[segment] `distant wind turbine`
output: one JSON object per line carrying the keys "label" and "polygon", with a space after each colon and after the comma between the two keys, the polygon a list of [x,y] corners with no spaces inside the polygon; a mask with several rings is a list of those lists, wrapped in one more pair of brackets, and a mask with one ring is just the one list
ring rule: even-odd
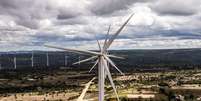
{"label": "distant wind turbine", "polygon": [[99,49],[100,52],[91,51],[87,50],[76,49],[64,48],[55,46],[47,45],[44,46],[57,49],[65,50],[65,51],[77,53],[82,54],[88,55],[92,56],[92,57],[79,61],[73,64],[77,64],[89,61],[95,59],[97,59],[95,63],[91,69],[90,68],[90,72],[97,64],[98,66],[98,82],[99,98],[98,96],[99,101],[104,101],[104,93],[105,81],[106,77],[108,77],[111,84],[111,86],[112,86],[118,101],[119,101],[119,97],[117,93],[116,88],[113,82],[113,81],[109,68],[109,64],[115,68],[116,69],[123,75],[124,75],[117,67],[114,63],[110,58],[123,58],[114,55],[108,54],[108,50],[111,45],[115,39],[123,29],[132,17],[135,14],[132,14],[125,22],[117,31],[118,32],[114,33],[109,39],[109,35],[110,27],[109,27],[104,43],[102,47],[101,46],[98,40],[97,41]]}
{"label": "distant wind turbine", "polygon": [[65,57],[64,62],[65,66],[69,65],[68,64],[68,56],[65,55],[64,59]]}
{"label": "distant wind turbine", "polygon": [[14,64],[14,69],[17,69],[17,59],[15,55],[13,60]]}
{"label": "distant wind turbine", "polygon": [[0,56],[0,71],[2,69],[1,60],[1,53]]}
{"label": "distant wind turbine", "polygon": [[34,66],[34,52],[32,50],[31,62],[32,69]]}
{"label": "distant wind turbine", "polygon": [[47,51],[46,56],[46,66],[49,67],[49,55]]}

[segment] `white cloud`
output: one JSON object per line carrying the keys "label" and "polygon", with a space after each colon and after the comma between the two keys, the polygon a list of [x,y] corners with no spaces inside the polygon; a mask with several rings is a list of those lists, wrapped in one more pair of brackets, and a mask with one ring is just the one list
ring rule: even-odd
{"label": "white cloud", "polygon": [[[201,39],[200,32],[201,34],[201,2],[198,0],[177,0],[173,2],[170,0],[109,0],[52,0],[2,0],[0,3],[0,47],[5,47],[0,50],[27,50],[34,49],[31,47],[42,47],[38,49],[47,49],[42,46],[46,43],[53,44],[64,45],[68,47],[74,46],[87,49],[96,47],[95,38],[95,34],[99,39],[103,39],[109,25],[112,24],[111,33],[114,33],[131,13],[135,13],[134,17],[123,31],[114,45],[113,49],[140,48],[196,48],[194,47],[200,48],[199,39]],[[176,39],[172,39],[173,36]]]}

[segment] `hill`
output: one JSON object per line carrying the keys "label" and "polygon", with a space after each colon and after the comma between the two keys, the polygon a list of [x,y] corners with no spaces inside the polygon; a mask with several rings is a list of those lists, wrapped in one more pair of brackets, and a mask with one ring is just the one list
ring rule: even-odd
{"label": "hill", "polygon": [[[195,68],[199,68],[201,65],[201,49],[163,49],[161,50],[111,50],[110,53],[115,55],[124,57],[126,59],[120,60],[122,59],[114,59],[115,63],[119,66],[118,67],[124,70],[143,69],[182,69]],[[0,53],[0,62],[1,70],[4,69],[14,69],[14,67],[15,63],[14,58],[16,58],[16,63],[17,69],[31,69],[50,68],[69,67],[83,69],[87,69],[91,67],[93,63],[93,61],[86,63],[78,65],[72,65],[72,63],[76,62],[83,59],[87,58],[89,56],[78,55],[80,54],[75,54],[67,52],[59,51],[51,51],[47,52],[43,51],[34,51],[32,52],[28,51],[25,51],[21,52],[4,52]],[[33,61],[33,66],[32,64]]]}

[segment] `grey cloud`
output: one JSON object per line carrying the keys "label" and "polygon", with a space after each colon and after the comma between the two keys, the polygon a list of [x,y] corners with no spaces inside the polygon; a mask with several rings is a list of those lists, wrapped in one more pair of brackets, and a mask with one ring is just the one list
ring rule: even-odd
{"label": "grey cloud", "polygon": [[69,24],[73,25],[74,23],[77,24],[85,23],[81,17],[81,20],[76,17],[84,16],[90,13],[90,12],[87,8],[83,7],[79,7],[79,5],[72,6],[71,4],[63,4],[67,6],[58,6],[58,4],[52,4],[55,3],[48,0],[6,0],[1,0],[0,3],[0,14],[2,15],[6,15],[11,16],[13,21],[14,21],[19,25],[24,26],[28,28],[35,29],[39,29],[40,25],[40,21],[44,19],[54,19],[57,21],[54,21],[62,24]]}
{"label": "grey cloud", "polygon": [[74,37],[66,37],[63,35],[59,35],[52,33],[39,33],[37,34],[32,36],[33,40],[35,40],[35,42],[44,42],[42,43],[51,42],[59,42],[57,43],[62,42],[78,41],[92,41],[96,39],[88,37],[82,36],[74,35]]}
{"label": "grey cloud", "polygon": [[77,14],[65,14],[61,13],[57,16],[57,19],[61,20],[66,19],[72,18],[77,16],[75,15]]}
{"label": "grey cloud", "polygon": [[[117,39],[123,40],[124,39],[132,40],[143,39],[154,39],[154,37],[170,38],[173,37],[177,38],[179,40],[192,39],[201,39],[200,35],[194,32],[201,32],[193,28],[201,29],[197,27],[199,27],[200,23],[197,23],[197,19],[201,18],[200,16],[196,16],[196,21],[193,16],[188,15],[195,15],[200,10],[198,5],[200,0],[191,0],[195,2],[180,0],[183,2],[188,2],[186,3],[179,3],[179,0],[176,0],[173,2],[168,3],[169,0],[115,0],[86,0],[89,1],[88,5],[75,1],[73,5],[65,3],[65,0],[57,4],[57,1],[53,3],[50,3],[51,0],[0,0],[0,18],[4,17],[4,19],[0,19],[0,37],[1,44],[17,44],[20,46],[41,46],[46,43],[52,43],[59,44],[61,43],[73,46],[75,42],[85,45],[81,42],[86,40],[86,43],[94,41],[95,42],[94,34],[96,34],[99,40],[103,40],[105,37],[105,33],[107,29],[105,26],[111,23],[115,25],[121,24],[121,20],[117,20],[121,17],[125,16],[127,12],[130,7],[135,9],[130,9],[138,12],[135,14],[141,14],[140,16],[136,17],[140,22],[145,23],[142,19],[146,12],[142,11],[141,6],[147,7],[147,8],[151,7],[150,12],[147,11],[151,16],[156,17],[157,21],[156,26],[144,27],[144,25],[138,26],[135,21],[135,18],[132,24],[120,34]],[[180,17],[181,19],[177,22],[174,20],[179,18],[174,15],[178,15],[186,16],[184,21],[181,16]],[[8,25],[9,21],[15,22],[14,24]],[[170,24],[170,30],[165,29],[166,25],[169,27]],[[116,16],[114,22],[111,16]],[[184,30],[182,29],[192,29],[191,31]],[[179,25],[178,29],[174,28]],[[185,27],[186,24],[190,25]],[[159,14],[155,14],[156,11]],[[6,16],[10,17],[6,19]],[[166,15],[165,17],[161,15]],[[6,21],[2,21],[5,19]],[[188,26],[192,26],[191,28]]]}
{"label": "grey cloud", "polygon": [[129,32],[120,34],[119,39],[130,39],[147,38],[151,38],[158,37],[165,38],[174,37],[180,39],[201,39],[201,31],[199,30],[195,30],[191,31],[193,30],[176,29],[159,29],[157,28],[155,29],[147,27],[137,26],[133,26],[131,30]]}
{"label": "grey cloud", "polygon": [[33,29],[37,29],[39,26],[39,24],[37,20],[33,19],[28,19],[24,20],[18,19],[16,21],[17,24]]}
{"label": "grey cloud", "polygon": [[5,15],[11,16],[15,22],[19,25],[20,25],[33,29],[37,29],[39,26],[39,21],[42,19],[47,18],[52,15],[49,10],[48,7],[49,6],[47,2],[38,0],[6,0],[1,0],[0,3],[0,14]]}
{"label": "grey cloud", "polygon": [[65,18],[61,20],[61,17],[60,20],[58,20],[54,21],[54,24],[57,25],[70,25],[81,24],[79,25],[87,24],[88,23],[88,19],[85,18],[87,17],[83,16],[71,17],[70,19],[70,16],[68,16],[69,18],[67,19]]}
{"label": "grey cloud", "polygon": [[180,0],[174,0],[176,1],[168,0],[157,0],[157,2],[152,3],[151,2],[150,7],[159,14],[162,15],[169,15],[184,16],[194,15],[194,14],[198,13],[198,12],[201,8],[201,1],[199,0],[186,0],[188,1]]}
{"label": "grey cloud", "polygon": [[172,10],[162,10],[164,11],[160,10],[162,11],[159,10],[160,14],[165,15],[170,15],[168,14],[172,15],[176,15],[185,16],[196,14],[194,13],[197,13],[192,10],[186,11],[176,10],[177,9],[170,11]]}
{"label": "grey cloud", "polygon": [[165,37],[172,37],[170,36],[176,37],[180,39],[201,39],[201,34],[196,34],[192,32],[188,31],[176,30],[165,30],[158,33],[161,33],[159,34]]}
{"label": "grey cloud", "polygon": [[57,15],[57,19],[59,19],[60,20],[73,18],[81,15],[82,13],[81,14],[82,10],[81,12],[79,11],[75,11],[74,9],[62,8],[60,9],[59,10],[59,14]]}
{"label": "grey cloud", "polygon": [[196,11],[192,9],[184,10],[186,9],[180,9],[172,7],[168,8],[169,9],[165,8],[157,7],[153,7],[153,9],[157,12],[162,15],[170,15],[183,16],[187,16],[191,15],[196,14]]}
{"label": "grey cloud", "polygon": [[0,28],[1,32],[9,32],[22,31],[26,31],[27,29],[23,27],[15,26],[17,27],[9,27],[1,26]]}
{"label": "grey cloud", "polygon": [[124,10],[130,8],[128,7],[134,4],[134,3],[147,2],[154,1],[152,0],[95,0],[92,2],[92,6],[91,4],[90,9],[94,14],[99,15],[106,15],[116,12],[114,11]]}
{"label": "grey cloud", "polygon": [[29,1],[25,0],[17,1],[19,0],[1,0],[0,3],[0,4],[3,8],[10,9],[17,9],[21,6],[18,5],[23,5],[24,6],[29,5]]}

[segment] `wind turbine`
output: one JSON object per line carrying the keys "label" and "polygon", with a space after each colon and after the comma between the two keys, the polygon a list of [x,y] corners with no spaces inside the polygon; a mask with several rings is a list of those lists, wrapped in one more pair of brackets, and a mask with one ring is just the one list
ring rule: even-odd
{"label": "wind turbine", "polygon": [[15,55],[13,60],[14,64],[14,69],[17,69],[17,59]]}
{"label": "wind turbine", "polygon": [[0,71],[2,69],[1,60],[1,52],[0,55]]}
{"label": "wind turbine", "polygon": [[32,50],[31,62],[32,69],[34,66],[34,52]]}
{"label": "wind turbine", "polygon": [[47,51],[46,56],[46,66],[49,67],[49,55]]}
{"label": "wind turbine", "polygon": [[68,56],[65,55],[64,58],[65,58],[64,61],[64,65],[67,66],[68,64]]}
{"label": "wind turbine", "polygon": [[118,101],[119,101],[119,97],[117,93],[116,88],[113,82],[113,81],[109,68],[109,64],[115,68],[116,69],[123,75],[124,75],[117,67],[110,58],[118,58],[122,59],[123,58],[114,55],[108,54],[108,50],[111,45],[115,39],[123,29],[132,17],[135,14],[132,14],[124,23],[117,31],[118,32],[114,33],[109,39],[109,35],[110,27],[109,27],[104,43],[102,47],[101,46],[99,41],[97,40],[98,45],[99,49],[100,52],[91,51],[87,50],[75,49],[65,48],[54,46],[49,45],[45,45],[46,47],[58,49],[63,50],[70,52],[72,52],[86,55],[90,55],[91,57],[77,62],[73,64],[77,64],[89,61],[95,59],[97,59],[95,63],[91,69],[90,68],[90,72],[97,64],[98,66],[98,82],[99,98],[98,96],[99,101],[104,101],[104,93],[105,81],[106,77],[108,77],[110,82]]}

